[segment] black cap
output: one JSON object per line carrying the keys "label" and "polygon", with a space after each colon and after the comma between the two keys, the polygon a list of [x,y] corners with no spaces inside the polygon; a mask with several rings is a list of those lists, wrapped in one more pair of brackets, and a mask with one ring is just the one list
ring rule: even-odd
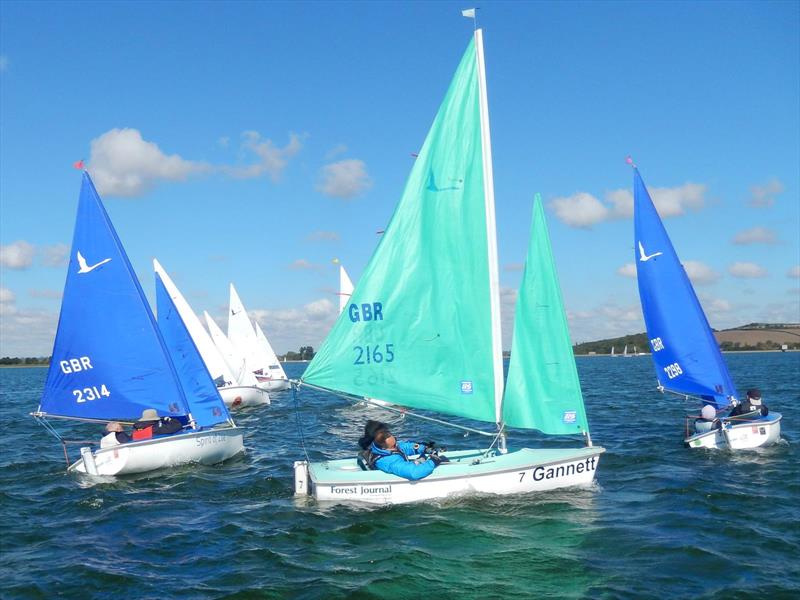
{"label": "black cap", "polygon": [[760,399],[761,397],[761,393],[759,389],[753,388],[747,390],[747,397],[754,399]]}

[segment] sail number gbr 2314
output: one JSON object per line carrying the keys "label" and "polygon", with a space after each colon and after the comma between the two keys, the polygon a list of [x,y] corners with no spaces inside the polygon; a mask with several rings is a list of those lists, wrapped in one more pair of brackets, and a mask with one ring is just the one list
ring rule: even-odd
{"label": "sail number gbr 2314", "polygon": [[[72,390],[72,393],[75,398],[77,403],[81,403],[98,399],[105,397],[109,397],[111,394],[105,384],[98,386],[93,386]],[[71,358],[59,361],[59,366],[62,372],[67,375],[73,374],[93,369],[89,355],[76,358]]]}

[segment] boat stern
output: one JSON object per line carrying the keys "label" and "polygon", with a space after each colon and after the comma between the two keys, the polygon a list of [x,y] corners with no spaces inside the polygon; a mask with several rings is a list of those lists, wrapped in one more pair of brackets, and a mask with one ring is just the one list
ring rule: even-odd
{"label": "boat stern", "polygon": [[308,461],[294,461],[294,472],[295,496],[306,496],[310,494],[310,491],[308,483],[309,479],[308,466]]}

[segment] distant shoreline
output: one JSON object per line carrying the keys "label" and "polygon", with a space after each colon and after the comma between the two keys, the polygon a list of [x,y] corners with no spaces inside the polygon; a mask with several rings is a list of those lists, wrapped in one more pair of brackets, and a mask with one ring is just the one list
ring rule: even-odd
{"label": "distant shoreline", "polygon": [[[785,350],[775,349],[769,350],[726,350],[720,351],[724,354],[735,354],[758,353],[787,353],[800,352],[800,349],[789,349]],[[610,357],[631,358],[641,356],[651,356],[651,353],[632,355],[634,354],[629,355],[604,353],[596,353],[592,354],[575,354],[574,357]]]}

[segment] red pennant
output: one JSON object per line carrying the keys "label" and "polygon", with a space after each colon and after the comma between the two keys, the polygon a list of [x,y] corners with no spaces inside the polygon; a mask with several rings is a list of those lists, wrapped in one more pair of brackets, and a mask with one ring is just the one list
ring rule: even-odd
{"label": "red pennant", "polygon": [[84,169],[84,162],[82,158],[81,160],[77,161],[74,164],[73,162],[73,166],[75,169],[82,170]]}

